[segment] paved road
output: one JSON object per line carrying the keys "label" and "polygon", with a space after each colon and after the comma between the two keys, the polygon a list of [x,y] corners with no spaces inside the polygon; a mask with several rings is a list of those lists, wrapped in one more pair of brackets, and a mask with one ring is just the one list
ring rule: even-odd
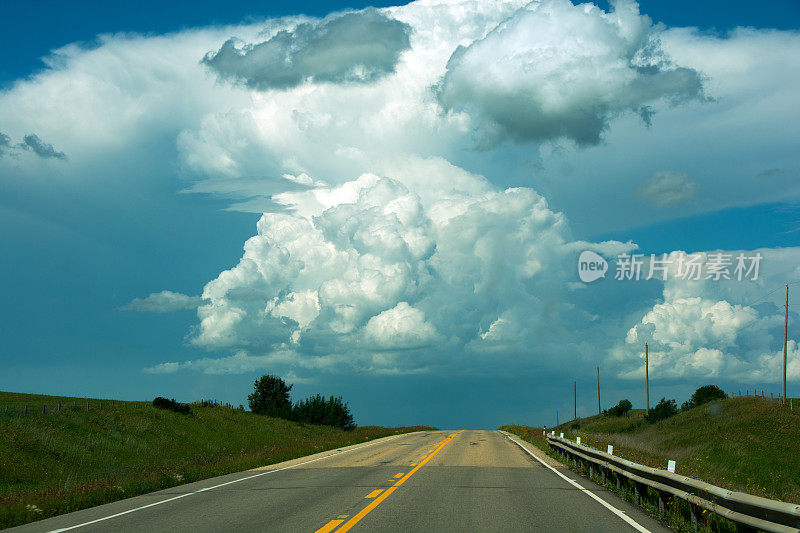
{"label": "paved road", "polygon": [[276,465],[189,484],[30,524],[9,531],[143,532],[177,531],[210,532],[267,531],[271,532],[418,531],[589,531],[594,532],[669,531],[637,508],[567,470],[531,447],[525,446],[555,468],[548,467],[498,431],[431,431],[391,437]]}

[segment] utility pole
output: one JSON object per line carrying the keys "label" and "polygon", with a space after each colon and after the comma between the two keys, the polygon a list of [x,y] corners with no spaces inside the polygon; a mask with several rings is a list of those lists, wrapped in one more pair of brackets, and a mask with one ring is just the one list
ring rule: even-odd
{"label": "utility pole", "polygon": [[786,395],[787,352],[788,324],[788,303],[789,287],[787,283],[786,288],[785,311],[785,328],[784,332],[783,355],[783,388],[782,392],[784,401],[785,403]]}
{"label": "utility pole", "polygon": [[597,368],[597,384],[598,404],[598,415],[602,414],[601,413],[600,389],[599,370],[599,365]]}
{"label": "utility pole", "polygon": [[576,381],[574,381],[574,418],[576,421],[577,417],[577,402]]}
{"label": "utility pole", "polygon": [[556,426],[561,425],[559,424],[559,420],[558,409],[556,413],[557,417],[557,421]]}
{"label": "utility pole", "polygon": [[647,342],[645,346],[646,364],[646,412],[649,413],[649,357],[649,353],[648,346]]}

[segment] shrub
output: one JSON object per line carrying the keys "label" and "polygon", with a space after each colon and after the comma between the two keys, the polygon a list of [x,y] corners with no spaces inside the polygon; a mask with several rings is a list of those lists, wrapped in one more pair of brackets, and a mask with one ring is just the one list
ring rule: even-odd
{"label": "shrub", "polygon": [[715,385],[705,385],[696,390],[688,401],[683,403],[681,409],[684,410],[690,409],[714,400],[728,398],[724,391]]}
{"label": "shrub", "polygon": [[173,399],[169,399],[162,397],[157,397],[153,399],[152,405],[156,408],[170,410],[182,414],[190,414],[190,409],[189,405],[177,402]]}
{"label": "shrub", "polygon": [[248,396],[248,400],[251,411],[256,414],[265,415],[274,417],[287,419],[291,417],[292,410],[292,406],[289,393],[293,385],[288,385],[279,377],[272,375],[265,375],[254,382],[254,391]]}
{"label": "shrub", "polygon": [[292,410],[292,419],[301,422],[320,425],[326,425],[336,427],[345,430],[350,430],[355,428],[354,420],[347,403],[343,401],[341,397],[331,397],[327,400],[320,393],[295,404]]}
{"label": "shrub", "polygon": [[617,405],[607,410],[607,414],[611,416],[615,416],[620,417],[626,415],[632,407],[632,405],[630,401],[626,399],[620,401]]}
{"label": "shrub", "polygon": [[675,399],[667,400],[663,397],[658,404],[652,409],[649,412],[645,417],[646,420],[651,423],[657,422],[668,418],[675,415],[678,411]]}

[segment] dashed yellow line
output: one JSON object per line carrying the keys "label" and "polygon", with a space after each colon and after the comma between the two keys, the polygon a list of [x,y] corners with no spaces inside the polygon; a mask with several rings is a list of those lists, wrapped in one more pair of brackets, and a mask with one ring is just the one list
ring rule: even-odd
{"label": "dashed yellow line", "polygon": [[335,519],[330,521],[314,533],[329,533],[334,530],[334,529],[345,521],[342,519]]}
{"label": "dashed yellow line", "polygon": [[411,463],[410,466],[412,467],[417,465],[419,463],[413,462],[415,463]]}
{"label": "dashed yellow line", "polygon": [[364,497],[370,499],[375,497],[379,495],[382,491],[384,489],[376,489]]}

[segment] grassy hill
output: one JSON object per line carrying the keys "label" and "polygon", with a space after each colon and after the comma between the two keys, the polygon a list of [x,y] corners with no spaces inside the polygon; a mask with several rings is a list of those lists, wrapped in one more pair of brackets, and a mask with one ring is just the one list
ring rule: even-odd
{"label": "grassy hill", "polygon": [[360,427],[347,432],[329,427],[305,425],[218,406],[192,406],[189,416],[152,408],[149,402],[131,402],[21,394],[0,392],[0,529],[39,519],[214,476],[248,469],[398,433],[432,428],[419,427],[407,428]]}
{"label": "grassy hill", "polygon": [[[553,429],[572,439],[580,435],[583,443],[605,451],[607,444],[613,444],[615,455],[657,468],[666,468],[668,458],[677,461],[677,473],[698,478],[716,485],[774,499],[800,504],[800,402],[794,400],[794,411],[779,407],[768,399],[748,397],[726,399],[697,407],[655,424],[649,424],[637,413],[630,417],[612,417],[600,415],[567,422]],[[546,448],[541,429],[522,426],[505,426],[504,429]]]}

